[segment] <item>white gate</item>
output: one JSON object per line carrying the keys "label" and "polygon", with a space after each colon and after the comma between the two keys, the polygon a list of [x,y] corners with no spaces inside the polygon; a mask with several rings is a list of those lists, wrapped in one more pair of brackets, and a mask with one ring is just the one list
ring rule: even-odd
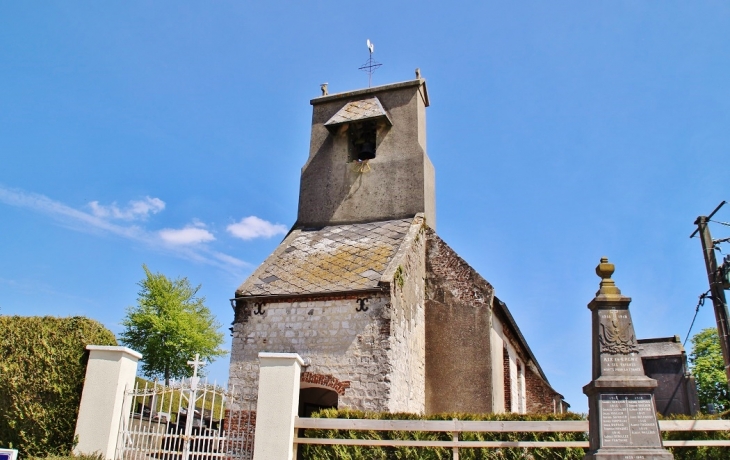
{"label": "white gate", "polygon": [[246,392],[229,391],[215,385],[200,382],[198,376],[169,386],[146,382],[125,393],[125,407],[131,407],[130,412],[122,416],[116,451],[116,460],[144,460],[151,459],[176,460],[248,460],[252,458],[255,426],[255,396]]}

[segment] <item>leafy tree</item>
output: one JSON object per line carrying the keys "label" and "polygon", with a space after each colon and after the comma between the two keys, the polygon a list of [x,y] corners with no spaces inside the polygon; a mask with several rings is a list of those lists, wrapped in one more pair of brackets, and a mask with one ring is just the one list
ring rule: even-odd
{"label": "leafy tree", "polygon": [[179,278],[171,280],[161,273],[153,273],[143,264],[146,278],[139,282],[138,306],[128,307],[126,316],[122,322],[125,329],[120,336],[121,343],[143,354],[142,374],[151,378],[163,376],[167,386],[171,378],[190,377],[193,369],[186,362],[197,353],[204,360],[211,362],[217,357],[226,355],[226,351],[219,348],[223,341],[223,334],[217,331],[221,327],[204,303],[206,298],[195,296],[201,286],[192,287],[187,278]]}
{"label": "leafy tree", "polygon": [[700,405],[704,409],[709,404],[714,404],[719,412],[730,409],[730,394],[728,390],[728,383],[724,368],[724,362],[717,330],[712,328],[702,330],[691,338],[693,349],[689,359],[693,374],[696,380]]}

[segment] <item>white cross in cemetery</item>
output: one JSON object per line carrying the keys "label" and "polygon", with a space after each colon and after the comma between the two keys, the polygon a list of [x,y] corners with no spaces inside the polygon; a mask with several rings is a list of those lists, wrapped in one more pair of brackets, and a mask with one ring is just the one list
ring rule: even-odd
{"label": "white cross in cemetery", "polygon": [[191,385],[191,389],[196,390],[199,381],[198,372],[199,367],[205,363],[199,359],[199,354],[196,352],[195,359],[187,362],[187,364],[193,367],[194,372],[193,376],[190,381]]}

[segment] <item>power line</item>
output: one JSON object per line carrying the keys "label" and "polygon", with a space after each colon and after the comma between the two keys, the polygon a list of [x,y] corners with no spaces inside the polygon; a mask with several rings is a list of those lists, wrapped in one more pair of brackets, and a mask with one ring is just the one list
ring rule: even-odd
{"label": "power line", "polygon": [[704,302],[710,292],[710,290],[709,290],[699,296],[699,300],[695,310],[695,313],[687,334],[687,335],[683,343],[683,346],[685,346],[688,339],[690,335],[691,331],[696,319],[698,313],[701,306],[704,305]]}

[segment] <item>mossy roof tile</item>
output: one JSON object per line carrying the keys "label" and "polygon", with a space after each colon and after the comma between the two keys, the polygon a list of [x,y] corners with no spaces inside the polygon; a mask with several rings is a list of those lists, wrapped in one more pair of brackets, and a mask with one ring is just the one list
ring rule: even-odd
{"label": "mossy roof tile", "polygon": [[[339,292],[358,289],[378,287],[379,280],[405,238],[413,218],[388,221],[329,226],[318,229],[294,229],[280,245],[278,249],[238,288],[237,296],[292,295],[314,293]],[[266,284],[260,280],[274,275],[276,279]]]}

